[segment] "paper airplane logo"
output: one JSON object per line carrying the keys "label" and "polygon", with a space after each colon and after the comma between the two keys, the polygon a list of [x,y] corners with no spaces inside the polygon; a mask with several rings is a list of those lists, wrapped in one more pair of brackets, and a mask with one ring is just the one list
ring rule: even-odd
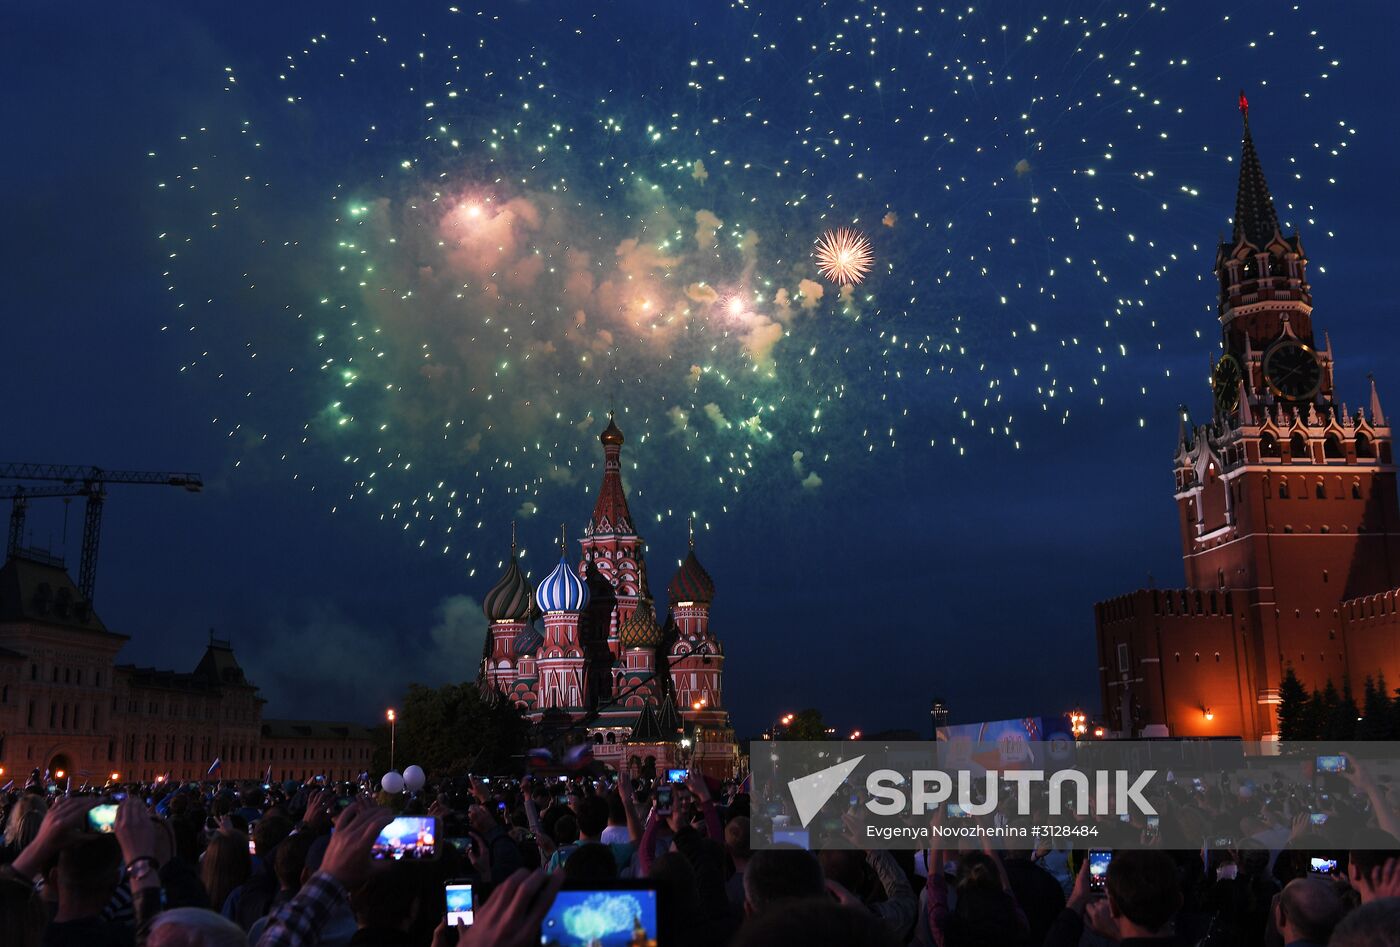
{"label": "paper airplane logo", "polygon": [[849,776],[864,759],[863,755],[796,779],[790,780],[788,786],[794,802],[801,825],[805,828]]}

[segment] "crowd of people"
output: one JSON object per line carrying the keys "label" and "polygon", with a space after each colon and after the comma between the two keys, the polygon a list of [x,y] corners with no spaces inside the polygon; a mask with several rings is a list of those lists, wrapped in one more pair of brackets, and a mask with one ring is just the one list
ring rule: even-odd
{"label": "crowd of people", "polygon": [[[682,781],[591,773],[437,779],[415,794],[372,793],[368,786],[215,782],[61,789],[40,778],[5,794],[0,875],[0,946],[199,947],[534,945],[561,890],[639,887],[659,892],[658,931],[633,930],[576,941],[595,944],[993,947],[1121,944],[1400,947],[1400,843],[1389,789],[1356,770],[1350,778],[1363,802],[1339,801],[1333,819],[1319,822],[1290,799],[1271,798],[1267,786],[1197,794],[1163,817],[1190,822],[1208,841],[1198,849],[1168,848],[1159,831],[1127,850],[1091,852],[1046,844],[1035,850],[997,851],[986,841],[914,851],[845,847],[813,851],[794,845],[751,847],[749,797],[741,784],[687,772]],[[375,857],[377,837],[399,816],[422,816],[424,825],[407,843],[423,845],[431,857]],[[449,925],[448,885],[470,886],[469,925]],[[861,838],[862,814],[853,806],[843,825],[853,841]]]}

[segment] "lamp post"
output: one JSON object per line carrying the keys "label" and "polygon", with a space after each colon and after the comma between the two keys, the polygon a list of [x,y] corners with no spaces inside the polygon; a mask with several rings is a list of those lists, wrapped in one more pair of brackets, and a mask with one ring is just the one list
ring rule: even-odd
{"label": "lamp post", "polygon": [[391,761],[390,770],[395,772],[395,767],[394,763],[395,759],[396,725],[396,711],[392,708],[387,709],[387,719],[391,727]]}

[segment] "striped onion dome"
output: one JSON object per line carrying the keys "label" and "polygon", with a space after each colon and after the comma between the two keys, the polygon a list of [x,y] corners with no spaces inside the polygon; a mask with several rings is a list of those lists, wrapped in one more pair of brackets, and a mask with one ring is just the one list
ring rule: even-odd
{"label": "striped onion dome", "polygon": [[714,594],[714,583],[697,558],[692,546],[683,562],[668,586],[669,601],[673,605],[682,602],[691,602],[705,604],[712,602]]}
{"label": "striped onion dome", "polygon": [[656,620],[652,604],[648,599],[638,604],[639,605],[622,625],[619,631],[619,641],[624,648],[645,648],[654,649],[660,642],[662,631]]}
{"label": "striped onion dome", "polygon": [[540,584],[535,594],[536,602],[541,613],[556,612],[580,612],[585,608],[589,600],[589,591],[587,587],[570,566],[565,556],[561,556],[558,564],[554,569]]}
{"label": "striped onion dome", "polygon": [[537,628],[532,624],[518,632],[513,641],[513,650],[516,657],[532,654],[543,641],[543,637]]}
{"label": "striped onion dome", "polygon": [[533,607],[531,585],[520,569],[516,558],[512,555],[508,567],[498,581],[486,595],[483,601],[483,610],[489,622],[523,622],[529,620]]}

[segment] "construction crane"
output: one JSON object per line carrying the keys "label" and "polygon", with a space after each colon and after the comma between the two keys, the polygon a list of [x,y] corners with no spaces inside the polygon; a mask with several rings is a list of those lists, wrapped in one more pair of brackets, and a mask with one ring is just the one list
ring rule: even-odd
{"label": "construction crane", "polygon": [[198,493],[204,485],[198,473],[106,470],[95,467],[16,463],[8,464],[0,463],[0,480],[39,481],[58,482],[31,486],[0,487],[0,499],[12,499],[12,505],[7,552],[12,557],[21,545],[28,500],[44,497],[68,497],[81,496],[85,498],[84,528],[79,571],[79,589],[83,599],[92,603],[103,508],[108,484],[129,484],[174,486]]}

